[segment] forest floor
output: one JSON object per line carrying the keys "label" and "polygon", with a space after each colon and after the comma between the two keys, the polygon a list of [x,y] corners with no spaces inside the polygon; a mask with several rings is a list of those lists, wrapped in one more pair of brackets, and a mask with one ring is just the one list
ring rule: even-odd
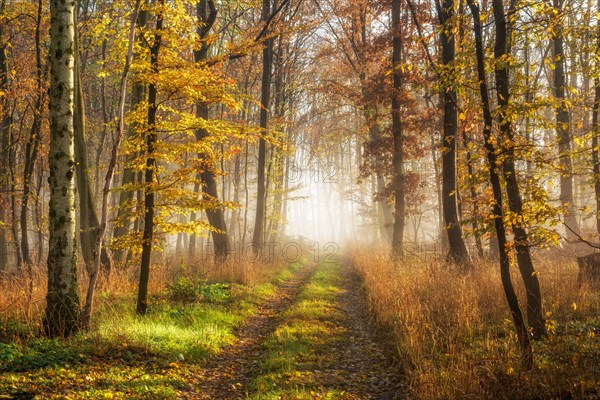
{"label": "forest floor", "polygon": [[186,304],[174,306],[160,295],[154,303],[155,314],[146,319],[132,316],[119,320],[117,329],[114,318],[124,311],[117,304],[103,319],[111,321],[111,329],[99,325],[96,333],[81,335],[67,341],[29,340],[23,343],[2,344],[4,340],[0,331],[0,399],[69,398],[117,398],[140,399],[180,398],[193,399],[393,399],[406,397],[402,373],[394,359],[394,347],[378,336],[369,317],[361,284],[355,274],[339,261],[317,265],[294,265],[287,268],[269,283],[248,288],[225,285],[210,287],[201,304]]}

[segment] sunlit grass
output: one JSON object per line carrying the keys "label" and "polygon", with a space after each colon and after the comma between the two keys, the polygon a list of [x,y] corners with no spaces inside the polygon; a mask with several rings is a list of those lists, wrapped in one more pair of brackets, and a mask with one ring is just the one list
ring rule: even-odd
{"label": "sunlit grass", "polygon": [[101,337],[107,340],[121,340],[136,346],[144,346],[151,352],[175,359],[183,355],[185,359],[196,360],[202,359],[217,351],[224,345],[231,343],[235,339],[232,330],[237,325],[248,315],[249,309],[226,309],[209,305],[192,305],[184,308],[171,310],[167,309],[152,313],[144,318],[133,315],[116,314],[112,318],[102,321],[99,326],[99,332]]}
{"label": "sunlit grass", "polygon": [[324,298],[312,298],[310,299],[305,299],[300,301],[291,309],[284,313],[285,319],[292,319],[294,318],[303,319],[309,316],[316,319],[323,319],[335,314],[337,310],[331,299],[328,300]]}
{"label": "sunlit grass", "polygon": [[[265,265],[265,272],[254,276],[265,279],[246,284],[213,284],[207,282],[219,282],[217,278],[192,280],[190,284],[199,285],[200,296],[192,301],[180,302],[171,290],[160,290],[151,296],[148,314],[140,317],[134,312],[135,298],[134,293],[100,293],[98,308],[90,331],[79,333],[67,340],[38,338],[32,330],[22,330],[23,321],[13,318],[11,327],[4,332],[4,343],[0,342],[0,394],[10,393],[16,396],[30,396],[37,393],[38,398],[59,398],[90,399],[105,398],[128,399],[175,399],[195,371],[202,368],[203,360],[236,340],[235,329],[257,311],[257,306],[275,294],[276,285],[294,274],[303,264],[275,268]],[[21,331],[26,332],[25,336],[15,336]]]}
{"label": "sunlit grass", "polygon": [[319,266],[314,276],[302,289],[292,306],[281,315],[282,320],[274,332],[264,343],[264,354],[261,364],[262,374],[253,381],[253,399],[312,399],[316,398],[329,399],[344,398],[344,393],[334,388],[325,388],[320,385],[321,380],[315,370],[336,365],[339,355],[331,346],[335,343],[345,340],[345,330],[334,321],[344,317],[337,304],[338,296],[342,290],[340,286],[340,266],[336,264],[325,264]]}
{"label": "sunlit grass", "polygon": [[293,388],[294,389],[276,390],[269,391],[257,395],[251,398],[258,400],[278,400],[283,399],[306,400],[322,399],[325,400],[333,400],[347,398],[345,392],[333,389],[319,389],[297,388]]}

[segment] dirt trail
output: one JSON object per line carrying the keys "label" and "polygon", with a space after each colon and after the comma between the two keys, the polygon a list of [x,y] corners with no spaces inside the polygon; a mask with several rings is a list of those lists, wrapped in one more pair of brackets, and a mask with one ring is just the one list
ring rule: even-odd
{"label": "dirt trail", "polygon": [[347,341],[340,350],[341,354],[341,368],[346,371],[347,379],[337,387],[353,394],[352,398],[386,400],[402,399],[406,398],[406,389],[403,383],[403,374],[394,358],[395,354],[393,344],[386,346],[386,339],[375,329],[375,322],[369,316],[364,290],[360,279],[354,272],[351,267],[345,266],[342,271],[342,286],[344,290],[339,297],[340,305],[346,318],[340,322],[350,334]]}
{"label": "dirt trail", "polygon": [[256,373],[260,368],[261,344],[277,327],[281,314],[291,305],[301,289],[314,273],[317,268],[313,264],[304,267],[292,277],[277,287],[275,296],[269,301],[259,306],[257,314],[244,323],[236,333],[238,339],[233,345],[223,348],[218,355],[212,357],[197,376],[191,390],[180,394],[182,398],[191,399],[245,399],[248,395],[248,388]]}
{"label": "dirt trail", "polygon": [[[338,326],[341,331],[349,333],[345,340],[336,342],[324,350],[327,354],[335,354],[339,362],[333,368],[325,366],[317,366],[313,372],[319,387],[337,389],[341,399],[366,399],[389,400],[406,398],[402,374],[393,358],[393,347],[386,346],[374,327],[374,322],[369,318],[364,291],[360,280],[350,267],[344,266],[341,270],[341,290],[337,298],[341,318],[332,318],[330,322]],[[182,398],[193,399],[247,399],[251,393],[249,385],[261,371],[262,344],[276,329],[283,322],[281,315],[288,310],[303,287],[313,276],[318,267],[307,266],[277,288],[276,294],[272,300],[260,306],[259,312],[242,326],[237,333],[238,341],[211,358],[194,380],[186,392],[181,394]]]}

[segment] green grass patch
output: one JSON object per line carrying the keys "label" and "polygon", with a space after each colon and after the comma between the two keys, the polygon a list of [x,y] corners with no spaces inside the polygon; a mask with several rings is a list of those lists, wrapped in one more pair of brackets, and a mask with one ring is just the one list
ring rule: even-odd
{"label": "green grass patch", "polygon": [[170,300],[177,302],[188,303],[205,301],[215,303],[224,303],[229,301],[231,297],[231,286],[227,283],[209,283],[203,280],[191,279],[186,276],[181,276],[169,285],[167,290]]}
{"label": "green grass patch", "polygon": [[91,331],[78,334],[67,340],[39,338],[31,335],[24,337],[28,330],[16,321],[4,329],[0,346],[0,394],[9,394],[18,398],[58,398],[89,399],[107,398],[126,399],[176,399],[180,390],[188,385],[186,378],[194,377],[194,371],[202,368],[202,361],[236,340],[235,329],[257,311],[257,305],[274,295],[277,284],[288,278],[300,268],[302,264],[294,264],[282,270],[268,281],[250,286],[220,282],[210,282],[180,278],[169,285],[167,290],[151,297],[148,314],[142,317],[134,312],[135,295],[101,295]]}
{"label": "green grass patch", "polygon": [[318,372],[327,369],[335,370],[339,356],[336,346],[343,342],[347,333],[338,322],[344,317],[343,313],[336,305],[338,296],[341,291],[340,264],[322,264],[312,278],[302,289],[294,303],[282,316],[282,322],[264,344],[264,355],[261,361],[261,374],[255,379],[251,388],[255,394],[251,398],[256,400],[263,399],[338,399],[344,397],[344,393],[333,385],[323,385],[323,376]]}

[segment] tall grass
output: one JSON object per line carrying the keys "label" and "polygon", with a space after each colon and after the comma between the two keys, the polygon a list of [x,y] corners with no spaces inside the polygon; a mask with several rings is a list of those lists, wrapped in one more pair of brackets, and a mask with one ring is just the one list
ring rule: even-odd
{"label": "tall grass", "polygon": [[[225,282],[238,283],[244,285],[253,285],[267,281],[281,271],[285,264],[284,260],[275,259],[265,264],[259,262],[232,256],[226,263],[215,263],[212,258],[192,261],[184,264],[180,259],[173,257],[166,257],[164,264],[156,264],[152,266],[149,285],[149,293],[158,293],[165,290],[169,284],[179,277],[184,276],[205,280],[209,282]],[[31,277],[26,271],[15,271],[0,275],[0,324],[7,319],[17,319],[23,321],[33,321],[39,318],[45,307],[45,297],[47,289],[47,273],[46,264],[33,265]],[[135,293],[139,279],[138,264],[130,264],[125,266],[119,265],[114,266],[109,279],[104,278],[99,282],[97,291],[100,308],[108,295],[119,295]],[[85,266],[80,262],[78,266],[78,278],[80,297],[83,300],[88,281]]]}
{"label": "tall grass", "polygon": [[[465,274],[450,267],[434,257],[410,257],[394,264],[384,250],[375,255],[372,249],[355,248],[351,255],[354,266],[364,281],[371,311],[381,326],[393,335],[413,395],[418,398],[504,398],[508,399],[545,398],[582,398],[600,394],[600,342],[595,334],[600,327],[600,296],[597,290],[577,287],[577,267],[574,261],[555,261],[549,258],[535,260],[542,285],[549,337],[544,341],[533,344],[538,367],[530,372],[520,369],[519,350],[500,281],[497,263],[481,260],[473,272]],[[513,280],[524,308],[524,291],[517,273],[513,267]]]}
{"label": "tall grass", "polygon": [[[153,264],[149,284],[150,300],[156,307],[157,312],[169,314],[169,299],[165,298],[168,287],[184,277],[197,282],[227,282],[235,285],[232,289],[237,297],[237,301],[242,302],[244,296],[250,295],[250,287],[254,291],[253,295],[267,295],[270,291],[269,282],[282,272],[286,264],[284,260],[275,259],[266,264],[237,257],[232,257],[225,263],[215,263],[212,258],[205,260],[195,260],[185,264],[178,260],[166,258],[164,264]],[[134,309],[138,280],[138,272],[137,263],[126,266],[120,265],[114,266],[109,279],[104,279],[99,282],[96,298],[96,313],[92,320],[91,335],[111,336],[122,335],[135,336],[135,342],[146,343],[150,348],[155,347],[150,337],[166,337],[171,334],[181,337],[192,334],[190,330],[199,328],[193,324],[186,328],[178,327],[176,321],[157,321],[164,317],[153,313],[144,321],[135,317]],[[47,287],[47,277],[45,264],[32,267],[32,274],[19,271],[0,275],[0,342],[22,345],[40,335],[40,327],[45,307],[45,298]],[[202,346],[214,350],[217,346],[210,343],[210,337],[216,337],[219,344],[230,341],[232,337],[223,337],[223,332],[210,333],[211,326],[203,328],[209,341]],[[84,265],[80,263],[78,267],[80,298],[84,299],[88,280]],[[240,317],[221,312],[218,317],[230,327],[240,322]],[[210,325],[211,313],[205,313],[202,318],[207,318],[202,322]],[[162,326],[175,331],[154,332],[152,327],[160,330]]]}
{"label": "tall grass", "polygon": [[[277,282],[290,276],[302,263],[290,265],[283,260],[274,260],[267,264],[232,258],[231,262],[217,265],[210,260],[193,262],[188,264],[166,259],[164,264],[152,265],[148,314],[142,317],[135,314],[135,303],[137,284],[137,268],[116,267],[110,279],[103,282],[98,289],[95,313],[89,331],[79,333],[67,339],[46,339],[41,337],[39,328],[45,304],[46,276],[44,268],[36,268],[32,278],[16,274],[0,278],[0,388],[0,394],[12,393],[16,396],[42,394],[44,398],[63,398],[66,393],[73,398],[178,398],[178,390],[185,387],[190,379],[195,379],[203,360],[236,340],[235,329],[258,310],[260,304],[274,295]],[[80,288],[82,295],[87,283],[87,277],[80,265]],[[33,288],[31,300],[28,291],[31,282]]]}

